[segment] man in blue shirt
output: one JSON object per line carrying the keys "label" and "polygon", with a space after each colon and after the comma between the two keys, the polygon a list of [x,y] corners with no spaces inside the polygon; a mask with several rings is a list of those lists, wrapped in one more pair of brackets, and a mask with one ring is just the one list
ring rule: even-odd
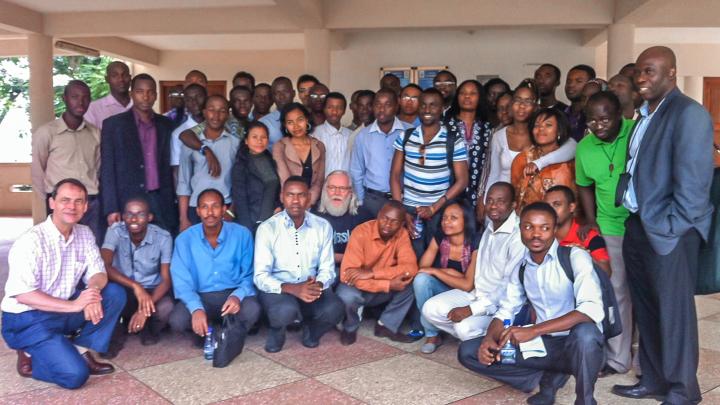
{"label": "man in blue shirt", "polygon": [[272,151],[272,145],[283,137],[282,126],[280,122],[280,111],[288,104],[292,102],[295,96],[295,92],[293,89],[292,83],[289,78],[282,76],[273,79],[271,90],[271,95],[277,109],[258,120],[268,126],[270,143],[268,149]]}
{"label": "man in blue shirt", "polygon": [[170,325],[174,332],[183,332],[191,326],[194,333],[201,337],[206,336],[211,322],[220,322],[223,316],[236,316],[244,325],[247,331],[258,319],[260,310],[252,280],[253,270],[253,244],[251,232],[241,225],[230,222],[224,222],[222,218],[227,208],[222,193],[215,189],[205,189],[198,197],[197,213],[203,223],[191,226],[177,237],[171,264],[171,272],[175,297],[181,301],[175,305],[170,317]]}
{"label": "man in blue shirt", "polygon": [[126,288],[127,301],[121,316],[124,324],[116,326],[109,350],[100,357],[113,359],[122,348],[127,333],[140,333],[142,345],[157,344],[160,331],[166,326],[173,307],[173,299],[170,293],[171,283],[169,270],[172,253],[172,238],[170,233],[151,223],[155,217],[150,211],[148,201],[142,197],[134,197],[126,202],[122,216],[123,221],[113,224],[107,232],[100,253],[110,280]]}
{"label": "man in blue shirt", "polygon": [[281,196],[285,210],[275,215],[261,224],[256,232],[255,269],[254,281],[260,291],[259,300],[267,315],[270,326],[265,351],[272,353],[280,351],[284,345],[286,327],[297,320],[303,321],[302,345],[309,348],[317,347],[322,336],[342,319],[344,306],[331,287],[336,277],[333,249],[333,230],[329,222],[307,211],[309,207],[309,188],[301,176],[290,176],[284,183]]}

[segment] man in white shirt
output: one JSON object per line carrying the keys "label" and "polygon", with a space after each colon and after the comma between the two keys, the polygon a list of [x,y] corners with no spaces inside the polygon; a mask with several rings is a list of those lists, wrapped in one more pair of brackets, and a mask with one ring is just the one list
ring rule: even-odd
{"label": "man in white shirt", "polygon": [[349,166],[350,156],[348,152],[348,147],[351,131],[341,125],[341,121],[346,109],[346,99],[340,92],[330,92],[326,97],[323,111],[326,121],[314,128],[312,135],[323,143],[326,149],[325,164],[325,173],[331,173],[335,171],[349,171]]}
{"label": "man in white shirt", "polygon": [[[605,317],[600,283],[594,271],[590,253],[574,247],[569,256],[575,281],[570,279],[561,266],[558,256],[558,243],[555,238],[557,215],[551,206],[543,202],[536,202],[524,207],[520,217],[520,230],[522,242],[527,248],[520,265],[513,271],[504,296],[484,338],[463,342],[458,353],[459,360],[465,367],[525,392],[531,392],[539,383],[541,391],[527,399],[529,404],[553,404],[556,393],[572,374],[575,378],[576,404],[595,404],[594,387],[603,363],[603,337],[600,323]],[[512,323],[516,313],[528,300],[536,312],[536,323],[525,327],[513,326],[504,328],[503,321],[508,320]],[[525,357],[518,345],[540,337],[547,354],[541,357]],[[500,364],[500,350],[509,340],[516,349],[515,364]]]}
{"label": "man in white shirt", "polygon": [[422,309],[423,315],[427,320],[440,329],[464,341],[483,336],[498,306],[511,274],[524,256],[525,248],[520,238],[519,219],[515,213],[515,190],[511,184],[504,182],[497,182],[490,188],[486,202],[487,225],[479,244],[474,270],[474,291],[466,291],[455,289],[438,294],[427,301]]}
{"label": "man in white shirt", "polygon": [[[2,336],[8,346],[18,352],[17,371],[23,377],[31,377],[72,389],[81,387],[91,375],[109,374],[114,371],[113,365],[96,362],[88,349],[101,353],[107,351],[113,330],[126,301],[125,291],[119,286],[108,281],[103,262],[91,230],[86,226],[78,224],[88,207],[86,187],[77,179],[64,179],[57,183],[48,202],[53,211],[46,221],[33,227],[15,242],[9,252],[9,273],[2,302]],[[78,291],[77,286],[81,279],[87,288]]]}
{"label": "man in white shirt", "polygon": [[199,84],[191,84],[184,90],[183,95],[184,105],[188,115],[186,120],[172,132],[171,141],[171,152],[170,163],[173,168],[176,183],[177,185],[177,173],[180,160],[180,156],[183,144],[180,135],[185,131],[191,129],[204,121],[202,110],[204,109],[205,104],[207,97],[207,90]]}
{"label": "man in white shirt", "polygon": [[103,121],[109,117],[129,110],[133,106],[129,91],[131,78],[128,65],[120,61],[114,61],[107,65],[105,79],[109,86],[110,92],[109,94],[92,102],[84,116],[85,120],[101,130]]}
{"label": "man in white shirt", "polygon": [[297,320],[303,320],[302,345],[309,348],[317,347],[322,336],[342,319],[344,306],[331,287],[336,276],[333,249],[333,229],[327,221],[307,211],[310,199],[307,183],[299,176],[290,176],[283,185],[281,196],[285,209],[259,225],[256,232],[254,266],[254,281],[259,291],[258,298],[268,318],[269,328],[265,351],[272,353],[280,351],[284,345],[287,326]]}

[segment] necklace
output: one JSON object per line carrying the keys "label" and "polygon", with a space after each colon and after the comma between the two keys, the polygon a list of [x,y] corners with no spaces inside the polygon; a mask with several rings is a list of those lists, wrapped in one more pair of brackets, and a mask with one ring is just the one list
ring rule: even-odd
{"label": "necklace", "polygon": [[611,155],[607,152],[605,148],[605,144],[601,145],[601,149],[603,153],[609,161],[609,166],[608,166],[610,174],[612,175],[614,168],[614,157],[617,151],[617,149],[619,142],[615,142],[615,144]]}

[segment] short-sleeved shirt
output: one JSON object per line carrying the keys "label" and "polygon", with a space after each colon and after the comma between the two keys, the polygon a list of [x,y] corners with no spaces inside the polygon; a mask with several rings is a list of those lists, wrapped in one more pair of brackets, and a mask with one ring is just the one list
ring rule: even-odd
{"label": "short-sleeved shirt", "polygon": [[[421,153],[424,142],[422,131],[422,127],[415,128],[404,145],[404,134],[396,139],[394,145],[395,150],[404,152],[403,204],[414,207],[427,206],[434,203],[444,195],[451,185],[450,181],[453,168],[447,162],[447,129],[442,125],[440,129],[430,142],[424,146],[424,153]],[[452,162],[468,161],[465,141],[460,137],[456,137],[453,149]],[[424,155],[424,165],[420,164]]]}
{"label": "short-sleeved shirt", "polygon": [[[580,141],[576,149],[575,170],[575,180],[578,186],[588,187],[594,184],[597,210],[596,219],[602,234],[612,236],[624,236],[624,222],[629,214],[624,206],[616,207],[614,203],[616,190],[620,174],[624,171],[627,154],[628,142],[634,124],[633,120],[623,119],[619,134],[612,143],[605,143],[592,133]],[[613,170],[609,171],[612,163]]]}
{"label": "short-sleeved shirt", "polygon": [[591,229],[587,234],[585,239],[581,239],[578,234],[580,226],[574,219],[570,229],[564,239],[558,243],[562,246],[580,246],[589,251],[593,259],[597,261],[609,261],[609,256],[605,241],[597,231]]}
{"label": "short-sleeved shirt", "polygon": [[149,224],[145,236],[139,245],[135,246],[132,242],[125,222],[119,222],[112,225],[107,231],[102,248],[114,252],[113,261],[113,266],[127,277],[139,283],[145,288],[156,288],[162,281],[160,270],[160,264],[170,264],[172,257],[172,248],[173,242],[170,233],[153,224]]}
{"label": "short-sleeved shirt", "polygon": [[351,235],[352,230],[357,226],[369,220],[374,219],[371,213],[370,213],[363,207],[359,207],[357,215],[351,215],[350,213],[340,216],[334,216],[328,213],[318,213],[316,214],[329,222],[333,229],[333,245],[334,253],[339,253],[344,254]]}

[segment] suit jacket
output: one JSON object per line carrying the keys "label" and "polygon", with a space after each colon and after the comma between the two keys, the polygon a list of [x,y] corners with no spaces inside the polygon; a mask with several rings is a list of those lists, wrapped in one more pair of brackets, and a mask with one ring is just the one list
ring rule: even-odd
{"label": "suit jacket", "polygon": [[[292,145],[290,137],[284,137],[273,145],[272,154],[274,159],[277,164],[277,168],[281,183],[281,185],[291,176],[296,175],[298,176],[302,174],[303,163]],[[310,137],[311,141],[312,169],[312,180],[310,185],[311,205],[315,205],[320,197],[325,177],[325,145],[314,137]]]}
{"label": "suit jacket", "polygon": [[707,241],[713,208],[709,200],[713,171],[713,125],[709,113],[697,102],[683,94],[676,88],[668,94],[652,118],[638,151],[638,159],[632,179],[637,198],[640,218],[653,248],[660,255],[669,254],[676,246],[681,236],[694,229]]}
{"label": "suit jacket", "polygon": [[[139,134],[132,109],[126,112],[109,117],[104,121],[101,136],[101,191],[103,212],[105,216],[115,212],[122,212],[125,203],[129,198],[146,193],[145,184],[144,159]],[[162,208],[161,212],[153,212],[159,224],[171,232],[177,223],[173,175],[170,163],[170,147],[173,124],[171,120],[159,114],[154,114],[153,119],[155,124],[157,137],[157,161],[159,173],[159,201]]]}

